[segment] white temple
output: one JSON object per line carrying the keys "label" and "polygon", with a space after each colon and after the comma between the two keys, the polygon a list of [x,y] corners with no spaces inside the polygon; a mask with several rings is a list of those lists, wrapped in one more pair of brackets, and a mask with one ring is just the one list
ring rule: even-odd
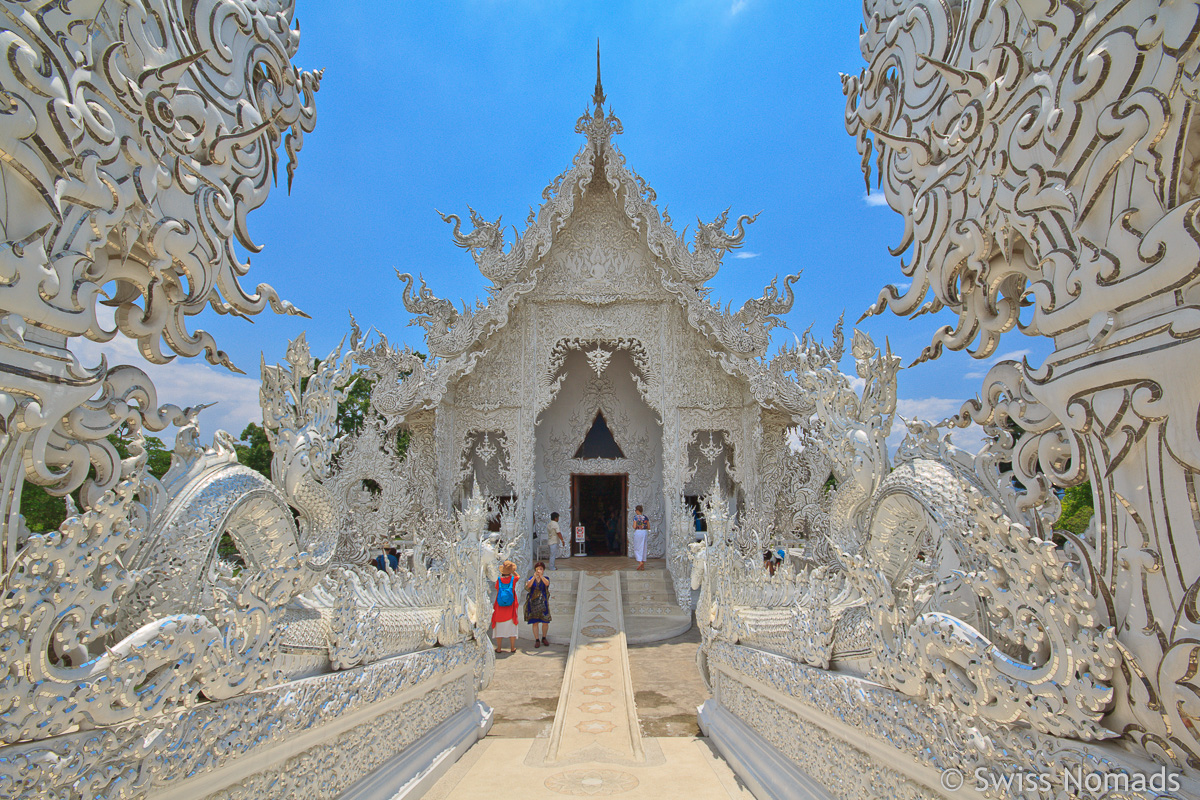
{"label": "white temple", "polygon": [[[591,109],[575,125],[585,144],[510,243],[496,221],[444,217],[491,285],[486,302],[460,309],[404,274],[403,303],[425,330],[426,358],[354,325],[349,342],[315,364],[303,334],[289,345],[285,364],[262,366],[261,408],[273,455],[269,478],[240,464],[229,433],[199,442],[195,408],[163,405],[141,367],[80,363],[78,342],[128,336],[150,363],[197,355],[228,364],[212,335],[188,327],[198,313],[297,313],[265,283],[247,292],[234,245],[267,195],[283,147],[290,179],[305,134],[313,133],[320,74],[298,70],[292,0],[4,2],[0,166],[5,235],[0,268],[0,796],[73,798],[330,798],[473,797],[496,790],[485,743],[495,712],[479,698],[500,672],[489,622],[499,564],[512,559],[526,576],[550,512],[584,528],[590,554],[625,554],[631,507],[645,505],[671,606],[626,607],[626,596],[658,597],[648,577],[586,566],[560,582],[569,648],[552,729],[507,760],[532,794],[778,798],[1200,798],[1200,388],[1194,368],[1200,336],[1200,128],[1194,125],[1200,57],[1200,3],[866,0],[861,42],[867,65],[844,80],[847,125],[867,177],[904,219],[907,289],[884,286],[872,313],[947,310],[957,322],[939,331],[920,359],[961,348],[986,359],[1014,329],[1054,341],[1044,365],[1000,360],[955,417],[936,423],[896,418],[898,358],[859,330],[849,335],[857,379],[842,373],[843,329],[768,353],[771,329],[791,306],[793,275],[733,313],[711,303],[706,285],[754,219],[718,217],[685,242],[612,141],[621,130],[597,80]],[[694,620],[704,741],[673,742],[642,735],[628,645],[637,614]],[[56,531],[33,532],[21,510],[26,486],[81,498]],[[1059,489],[1090,481],[1096,513],[1083,536],[1057,529]],[[352,436],[338,434],[336,408],[354,377],[372,381],[367,419]],[[144,433],[179,425],[169,471],[149,473]],[[977,455],[954,448],[945,433],[975,421],[989,437]],[[400,545],[396,564],[372,565],[381,548]],[[886,441],[899,421],[907,436],[893,455]]]}
{"label": "white temple", "polygon": [[[433,431],[440,503],[459,506],[474,484],[493,497],[520,500],[514,512],[525,530],[544,531],[551,512],[558,511],[564,524],[586,526],[589,553],[623,553],[634,506],[643,505],[650,520],[649,556],[669,557],[678,582],[687,582],[683,548],[693,540],[693,509],[716,483],[740,508],[750,504],[774,517],[778,475],[769,470],[780,461],[791,416],[765,386],[750,386],[770,343],[769,331],[791,307],[793,275],[784,281],[782,297],[773,284],[732,316],[710,302],[705,284],[716,274],[725,253],[740,246],[752,217],[740,217],[732,234],[725,231],[727,214],[699,227],[690,247],[655,206],[655,192],[629,168],[612,138],[623,130],[619,119],[601,108],[605,98],[598,73],[592,110],[574,126],[586,139],[569,168],[546,187],[542,205],[507,247],[500,226],[470,211],[474,230],[463,233],[459,217],[443,215],[454,227],[454,243],[469,251],[490,285],[487,303],[459,311],[405,274],[404,304],[422,325],[431,361],[421,365],[422,382],[400,400],[377,394],[375,405],[391,425]],[[412,440],[418,451],[429,439],[420,435]],[[691,505],[681,513],[676,504],[682,497]]]}

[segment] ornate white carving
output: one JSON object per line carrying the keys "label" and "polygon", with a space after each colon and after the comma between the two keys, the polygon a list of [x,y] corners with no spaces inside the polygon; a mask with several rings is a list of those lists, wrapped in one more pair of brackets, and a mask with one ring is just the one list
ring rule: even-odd
{"label": "ornate white carving", "polygon": [[[126,791],[135,796],[148,796],[181,786],[212,792],[214,778],[243,759],[261,764],[268,775],[279,773],[272,765],[270,751],[280,743],[304,733],[313,734],[342,715],[350,715],[385,706],[390,698],[441,682],[456,673],[469,675],[474,662],[485,657],[472,644],[462,644],[398,657],[380,664],[267,687],[217,703],[200,703],[179,712],[96,730],[87,730],[6,748],[0,767],[0,782],[15,796],[57,790],[66,795],[83,784],[93,792]],[[318,744],[313,752],[324,752],[329,760],[346,759],[348,777],[363,777],[372,767],[370,756],[349,748],[327,749],[336,737]],[[369,745],[370,752],[395,754],[411,739],[392,740],[395,731],[384,727]],[[409,722],[419,729],[426,721],[413,719]],[[363,722],[369,731],[375,718]],[[354,759],[366,757],[368,765]]]}
{"label": "ornate white carving", "polygon": [[[118,481],[117,454],[105,438],[130,418],[149,431],[184,421],[176,408],[159,409],[150,380],[136,367],[84,369],[68,349],[68,340],[81,335],[102,342],[119,333],[137,340],[143,356],[156,363],[204,353],[211,363],[233,366],[209,333],[187,330],[187,321],[210,304],[223,313],[254,315],[268,306],[281,313],[299,313],[264,283],[250,294],[237,281],[249,268],[234,256],[234,241],[255,250],[246,228],[247,215],[266,201],[281,142],[287,147],[289,183],[304,135],[316,124],[313,97],[321,76],[292,67],[300,32],[290,29],[292,4],[283,0],[229,0],[205,4],[149,0],[142,3],[64,8],[34,4],[15,8],[0,23],[9,56],[0,72],[9,107],[1,125],[5,244],[0,250],[0,357],[8,367],[0,384],[0,468],[9,477],[2,506],[5,546],[0,572],[8,571],[20,546],[19,485],[22,477],[63,494],[80,485],[93,465],[96,477],[84,494],[89,504]],[[115,307],[115,330],[106,330],[98,301]]]}
{"label": "ornate white carving", "polygon": [[339,504],[325,483],[332,475],[334,454],[340,443],[337,439],[337,404],[345,398],[353,357],[341,358],[342,344],[314,368],[305,335],[301,334],[287,348],[287,366],[269,366],[263,361],[260,400],[263,407],[264,425],[273,453],[271,468],[272,479],[286,494],[290,503],[300,511],[301,546],[311,553],[310,563],[318,568],[330,563],[337,545],[342,521]]}
{"label": "ornate white carving", "polygon": [[603,374],[606,369],[611,358],[612,353],[598,344],[595,349],[586,353],[589,365],[598,376]]}
{"label": "ornate white carving", "polygon": [[1115,707],[1107,722],[1153,756],[1194,772],[1200,756],[1195,663],[1200,620],[1192,609],[1200,568],[1195,485],[1200,462],[1196,381],[1188,365],[1197,359],[1196,290],[1196,150],[1192,89],[1199,56],[1195,4],[1152,6],[1118,0],[1064,6],[993,0],[957,6],[916,1],[866,4],[861,48],[869,65],[856,77],[844,77],[847,130],[857,138],[866,177],[874,163],[885,198],[904,217],[909,289],[884,288],[873,312],[950,309],[958,320],[938,331],[920,359],[935,358],[945,346],[985,357],[996,351],[1001,335],[1018,325],[1027,334],[1054,337],[1054,351],[1041,367],[1003,361],[990,370],[979,399],[965,406],[958,422],[978,421],[997,439],[988,471],[1011,472],[1024,486],[1011,498],[1028,512],[1051,496],[1051,486],[1091,480],[1096,508],[1092,534],[1080,546],[1082,561],[1121,651]]}
{"label": "ornate white carving", "polygon": [[[0,71],[9,109],[0,123],[4,245],[0,284],[0,469],[6,476],[0,566],[0,673],[0,785],[12,796],[102,794],[142,797],[220,772],[301,732],[320,743],[319,727],[338,714],[418,686],[417,720],[387,720],[393,740],[321,741],[327,757],[347,762],[353,747],[359,759],[338,769],[342,788],[469,703],[490,674],[490,643],[454,599],[460,591],[486,592],[481,543],[460,561],[425,559],[425,551],[449,550],[471,538],[435,525],[396,571],[367,568],[361,561],[380,540],[380,505],[362,492],[362,472],[397,466],[376,424],[352,442],[339,463],[334,417],[351,361],[336,352],[314,369],[303,337],[291,344],[286,367],[263,367],[264,420],[275,451],[273,482],[237,464],[231,435],[220,430],[209,448],[199,444],[194,408],[159,407],[153,385],[136,366],[83,368],[68,349],[73,337],[130,336],[153,363],[205,353],[209,361],[233,367],[210,335],[185,325],[208,304],[221,313],[298,312],[264,284],[250,294],[237,283],[249,268],[234,257],[234,241],[251,250],[246,215],[265,202],[283,143],[291,180],[303,134],[314,129],[313,95],[321,76],[291,66],[299,38],[287,0],[146,1],[130,3],[17,4],[0,21],[10,57]],[[412,426],[417,451],[380,487],[402,520],[437,497],[420,406],[431,391],[425,369],[386,409]],[[84,512],[72,514],[57,531],[31,536],[17,507],[23,477],[64,494],[84,482]],[[171,466],[160,482],[147,474],[143,431],[180,425]],[[270,757],[233,766],[256,794],[272,783]],[[347,680],[288,682],[289,677],[347,669]],[[122,462],[107,435],[128,435],[131,457]],[[115,330],[105,330],[97,300],[115,308]],[[218,544],[226,535],[237,550],[236,561],[225,560]],[[196,785],[189,792],[213,792],[220,784]],[[422,648],[421,654],[371,663]]]}
{"label": "ornate white carving", "polygon": [[[912,780],[892,770],[916,765],[926,786],[939,786],[939,774],[949,769],[961,770],[969,781],[978,768],[984,773],[1045,775],[1051,791],[1070,796],[1063,776],[1083,778],[1093,774],[1106,786],[1135,774],[1154,775],[1161,768],[1110,745],[1059,738],[1022,728],[1010,728],[945,710],[859,678],[808,666],[762,650],[717,642],[708,648],[704,666],[712,676],[714,697],[778,749],[780,753],[842,797],[861,797],[863,775],[876,780],[866,794],[887,790],[911,791]],[[1193,790],[1186,778],[1170,772],[1181,783],[1181,791],[1129,790],[1121,793],[1132,798],[1187,797]],[[1031,796],[993,785],[981,793],[986,797]],[[877,747],[897,753],[893,758],[879,758]],[[917,796],[954,796],[930,789]]]}
{"label": "ornate white carving", "polygon": [[[856,330],[852,346],[863,391],[855,393],[827,348],[809,340],[781,352],[767,370],[810,390],[815,414],[797,438],[804,451],[793,456],[809,467],[802,485],[816,488],[832,472],[836,482],[826,516],[814,512],[811,494],[797,500],[791,517],[810,524],[807,533],[825,538],[824,548],[802,550],[769,569],[762,559],[764,547],[775,550],[777,509],[748,508],[735,523],[717,485],[706,500],[707,545],[693,553],[694,575],[703,589],[697,615],[707,652],[722,641],[753,646],[812,666],[861,673],[950,713],[1006,726],[1028,725],[1047,734],[1089,740],[1117,735],[1099,724],[1113,702],[1112,682],[1121,651],[1100,610],[1090,577],[1018,519],[1028,521],[1039,532],[1045,510],[1021,505],[997,480],[996,455],[986,448],[977,459],[931,437],[929,426],[915,423],[894,467],[886,446],[896,406],[897,359]],[[759,480],[770,475],[760,466]]]}

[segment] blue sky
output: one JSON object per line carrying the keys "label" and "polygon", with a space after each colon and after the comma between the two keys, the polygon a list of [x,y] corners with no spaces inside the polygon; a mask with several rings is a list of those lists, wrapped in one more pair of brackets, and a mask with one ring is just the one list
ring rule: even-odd
{"label": "blue sky", "polygon": [[[288,339],[306,330],[315,355],[324,356],[348,330],[348,314],[420,349],[420,328],[408,326],[394,270],[423,274],[438,296],[473,301],[486,285],[467,253],[456,248],[435,209],[465,216],[468,203],[484,216],[520,226],[546,184],[569,165],[583,138],[572,130],[593,92],[596,37],[600,37],[605,91],[626,132],[616,140],[631,167],[648,181],[679,227],[720,214],[762,213],[739,251],[712,282],[715,295],[737,307],[775,276],[802,270],[796,303],[776,341],[809,328],[826,338],[841,312],[853,323],[887,282],[905,280],[889,250],[903,230],[898,213],[867,200],[854,142],[844,131],[840,73],[860,70],[858,4],[755,0],[693,0],[689,2],[551,2],[547,0],[420,3],[297,0],[302,33],[298,66],[323,69],[316,131],[306,137],[291,195],[282,183],[250,221],[250,233],[265,249],[254,256],[247,286],[267,281],[313,319],[261,315],[252,322],[207,314],[198,318],[248,376],[236,376],[196,360],[150,370],[165,402],[222,401],[202,416],[207,431],[223,426],[238,435],[245,422],[256,419],[259,352],[272,362],[281,359]],[[941,418],[977,392],[986,364],[954,353],[900,374],[901,413]],[[891,316],[868,319],[861,327],[911,363],[947,315],[910,321]],[[1046,345],[1013,332],[997,352],[1042,355]],[[135,349],[122,342],[83,348],[85,357],[106,350],[115,360],[130,360]]]}

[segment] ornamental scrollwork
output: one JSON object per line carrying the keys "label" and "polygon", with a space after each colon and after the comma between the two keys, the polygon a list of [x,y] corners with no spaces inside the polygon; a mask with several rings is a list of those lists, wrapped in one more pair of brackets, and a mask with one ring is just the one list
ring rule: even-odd
{"label": "ornamental scrollwork", "polygon": [[1111,738],[1117,734],[1099,724],[1113,700],[1112,677],[1120,656],[1113,629],[1103,625],[1096,599],[1064,555],[1052,543],[1032,537],[1027,529],[989,506],[976,491],[970,497],[974,526],[971,545],[978,566],[959,577],[983,604],[991,637],[951,614],[919,609],[930,603],[928,593],[937,588],[927,582],[895,587],[880,568],[858,555],[849,564],[849,575],[874,613],[872,676],[909,695],[928,698],[934,705],[1005,724],[1024,722],[1045,733],[1087,740]]}
{"label": "ornamental scrollwork", "polygon": [[[5,583],[0,608],[6,657],[12,667],[0,685],[6,711],[0,718],[0,739],[7,743],[62,734],[85,726],[112,725],[190,706],[201,698],[223,699],[270,683],[276,677],[270,657],[278,637],[281,606],[298,590],[304,575],[296,556],[261,570],[248,570],[239,577],[220,575],[212,590],[219,605],[213,614],[176,614],[147,622],[117,641],[110,638],[117,628],[118,609],[134,586],[134,577],[121,563],[143,532],[135,523],[135,497],[145,465],[145,450],[130,459],[125,477],[88,510],[65,521],[56,532],[30,535]],[[42,579],[48,569],[60,573],[57,582]],[[48,610],[56,624],[44,624]]]}
{"label": "ornamental scrollwork", "polygon": [[247,294],[237,279],[249,268],[235,257],[234,242],[257,251],[246,226],[248,214],[265,202],[283,143],[290,185],[304,136],[315,126],[314,97],[321,73],[300,71],[289,62],[298,49],[300,30],[292,28],[292,3],[281,0],[236,0],[199,4],[160,0],[145,1],[97,8],[86,25],[74,24],[71,11],[56,5],[14,8],[2,24],[9,53],[1,78],[12,106],[4,121],[6,193],[9,209],[23,208],[7,218],[0,297],[9,336],[23,337],[22,318],[60,333],[103,341],[112,337],[95,313],[103,286],[116,282],[105,303],[116,306],[116,329],[137,341],[144,356],[155,363],[203,352],[212,363],[231,364],[208,333],[187,331],[183,323],[210,303],[223,311],[252,316],[270,305],[278,312],[299,313],[266,284]]}
{"label": "ornamental scrollwork", "polygon": [[[989,459],[974,461],[978,486],[1014,519],[1046,539],[1057,510],[1055,488],[1089,482],[1096,511],[1088,531],[1071,542],[1110,624],[1116,627],[1121,658],[1113,677],[1117,692],[1107,722],[1153,758],[1194,771],[1200,762],[1195,705],[1194,643],[1200,630],[1190,601],[1200,576],[1193,488],[1200,465],[1196,383],[1190,371],[1178,368],[1196,359],[1197,193],[1193,111],[1200,22],[1195,3],[1148,5],[1118,0],[1064,4],[987,0],[951,5],[914,0],[866,3],[861,41],[866,67],[843,79],[846,130],[856,139],[867,184],[875,183],[905,223],[896,252],[911,251],[902,268],[908,287],[886,286],[868,313],[949,310],[954,322],[938,330],[917,361],[936,358],[945,347],[989,358],[1010,330],[1053,338],[1053,350],[1041,366],[1006,359],[991,367],[976,400],[967,403],[952,424],[980,423],[994,439]],[[938,449],[930,432],[921,448]]]}
{"label": "ornamental scrollwork", "polygon": [[810,391],[816,412],[795,431],[785,459],[809,467],[801,482],[815,490],[833,475],[826,508],[809,493],[795,501],[792,519],[806,523],[804,533],[822,539],[778,559],[797,532],[775,531],[776,511],[749,506],[735,520],[719,486],[714,485],[703,507],[709,530],[705,544],[692,546],[693,585],[702,591],[697,613],[709,651],[720,641],[760,648],[810,666],[867,677],[963,717],[986,719],[1003,726],[1028,725],[1047,734],[1087,740],[1111,738],[1117,734],[1100,723],[1113,706],[1114,680],[1121,653],[1090,574],[1038,535],[1046,512],[998,488],[997,453],[987,449],[975,458],[928,434],[932,426],[915,422],[894,463],[885,444],[895,419],[898,359],[856,330],[851,346],[862,388],[855,392],[824,346],[808,340],[776,357],[789,367],[790,380]]}

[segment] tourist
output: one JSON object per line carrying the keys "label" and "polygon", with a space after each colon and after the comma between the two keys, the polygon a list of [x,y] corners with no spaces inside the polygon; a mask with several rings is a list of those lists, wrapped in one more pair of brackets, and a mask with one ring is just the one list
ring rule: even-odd
{"label": "tourist", "polygon": [[643,514],[643,505],[637,505],[633,521],[633,556],[638,562],[637,571],[644,570],[647,538],[649,525],[649,518]]}
{"label": "tourist", "polygon": [[[542,645],[550,645],[547,638],[548,630],[548,625],[552,619],[549,607],[549,581],[544,574],[546,568],[544,562],[538,561],[534,566],[534,576],[526,582],[527,598],[524,613],[525,622],[532,624],[533,628],[534,647],[537,648]],[[538,636],[538,624],[542,626],[541,637]]]}
{"label": "tourist", "polygon": [[769,577],[773,577],[777,569],[784,559],[784,554],[782,550],[774,551],[768,549],[763,552],[763,566]]}
{"label": "tourist", "polygon": [[502,652],[501,638],[509,638],[510,652],[515,652],[515,643],[518,635],[517,614],[519,604],[515,591],[519,576],[512,561],[505,560],[501,568],[501,573],[496,583],[496,598],[494,605],[491,625],[497,653]]}
{"label": "tourist", "polygon": [[556,556],[560,553],[565,552],[566,544],[561,532],[558,512],[553,512],[550,516],[550,521],[547,527],[547,536],[549,540],[550,556],[550,570],[556,570],[555,561]]}
{"label": "tourist", "polygon": [[397,548],[388,548],[382,551],[381,555],[377,556],[374,563],[378,570],[396,572],[399,568],[399,558]]}

